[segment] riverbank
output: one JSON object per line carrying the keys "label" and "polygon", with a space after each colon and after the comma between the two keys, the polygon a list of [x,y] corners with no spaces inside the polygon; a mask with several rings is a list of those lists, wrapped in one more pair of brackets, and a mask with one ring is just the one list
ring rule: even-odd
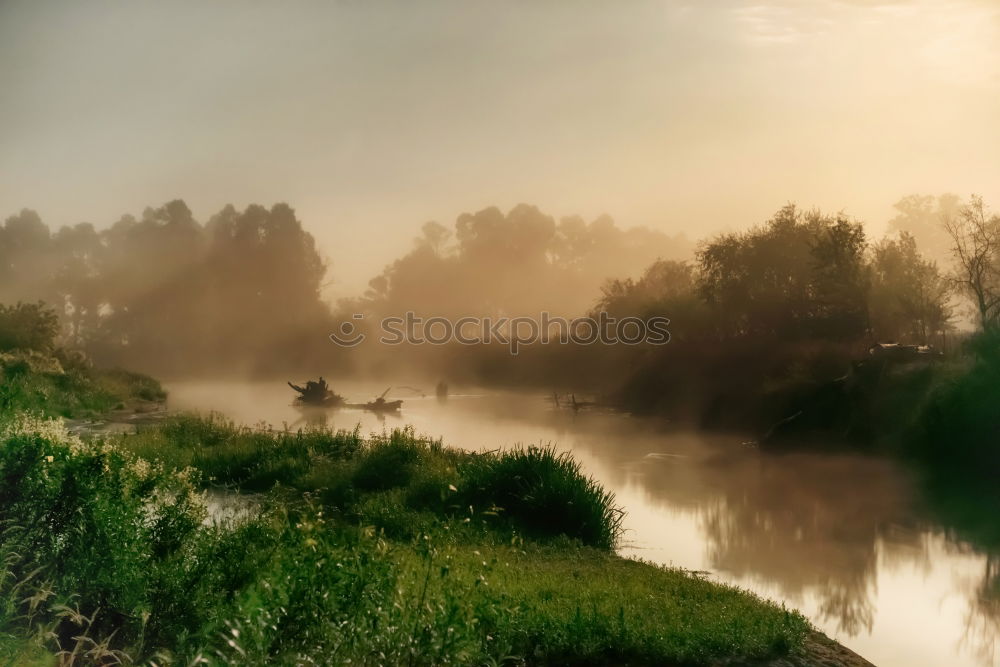
{"label": "riverbank", "polygon": [[[121,651],[134,661],[158,653],[180,662],[202,655],[217,664],[297,661],[311,655],[383,664],[767,664],[782,659],[812,665],[813,631],[799,614],[686,572],[619,558],[611,551],[619,536],[614,499],[581,474],[575,462],[543,448],[474,456],[403,431],[367,440],[355,432],[270,433],[235,426],[218,420],[183,417],[100,442],[83,442],[48,423],[29,421],[6,429],[3,466],[7,472],[5,522],[34,527],[30,517],[49,516],[48,529],[4,533],[9,575],[2,595],[10,612],[3,621],[7,636],[23,643],[25,630],[47,628],[48,650]],[[208,521],[198,489],[223,482],[234,492],[266,489],[259,514],[215,525]],[[25,598],[31,598],[30,621],[24,628]],[[31,563],[10,559],[21,552],[32,553]],[[28,577],[39,566],[46,576]],[[65,642],[84,635],[88,642]]]}
{"label": "riverbank", "polygon": [[60,350],[48,353],[31,350],[0,351],[0,413],[30,412],[67,418],[88,419],[114,412],[123,413],[147,412],[161,406],[167,394],[158,381],[146,375],[125,370],[96,368],[82,355]]}
{"label": "riverbank", "polygon": [[775,347],[768,341],[732,341],[729,345],[684,343],[649,356],[615,394],[622,407],[638,414],[655,415],[700,429],[755,434],[762,448],[777,451],[848,451],[891,456],[924,470],[991,480],[1000,468],[1000,452],[995,445],[1000,419],[995,407],[1000,398],[1000,337],[994,331],[966,336],[945,356],[929,348],[878,346],[868,351],[863,344],[849,345],[812,341]]}
{"label": "riverbank", "polygon": [[[620,558],[613,553],[620,540],[622,513],[611,494],[582,473],[576,461],[543,447],[479,454],[449,448],[404,428],[363,439],[359,432],[312,428],[291,433],[248,428],[213,417],[177,416],[136,426],[136,432],[74,435],[61,423],[30,414],[92,419],[112,411],[147,409],[166,395],[154,379],[131,373],[97,370],[75,358],[16,352],[2,358],[4,410],[0,416],[0,554],[6,566],[0,584],[0,655],[17,664],[138,662],[240,664],[352,661],[362,664],[783,664],[812,664],[819,636],[802,616],[740,590],[710,582],[691,572]],[[204,492],[221,488],[230,494],[254,493],[256,511],[212,519]]]}

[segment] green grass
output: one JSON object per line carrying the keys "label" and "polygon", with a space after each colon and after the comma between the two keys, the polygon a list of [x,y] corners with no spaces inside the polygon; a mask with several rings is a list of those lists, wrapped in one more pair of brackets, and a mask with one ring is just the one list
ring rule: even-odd
{"label": "green grass", "polygon": [[[152,661],[158,664],[449,664],[472,665],[517,664],[705,664],[729,658],[763,659],[795,651],[810,628],[802,617],[743,592],[708,582],[684,572],[618,558],[611,550],[621,528],[612,497],[582,473],[571,459],[544,448],[478,455],[449,449],[404,430],[367,440],[352,432],[273,433],[238,427],[220,420],[183,417],[110,442],[84,442],[68,435],[55,423],[20,416],[0,422],[0,652],[19,663],[45,664],[46,655],[81,664]],[[209,475],[241,489],[275,489],[256,497],[259,507],[248,517],[219,524],[204,521],[207,509],[197,489],[210,483]]]}
{"label": "green grass", "polygon": [[[449,596],[467,599],[475,620],[493,648],[506,655],[535,656],[534,663],[557,665],[700,664],[728,656],[765,657],[784,654],[799,644],[807,626],[799,615],[769,605],[747,593],[696,578],[685,572],[626,559],[568,542],[545,544],[499,545],[478,549],[452,545],[439,550],[430,570],[431,598],[442,599]],[[425,566],[412,552],[403,564],[410,582],[418,582]]]}
{"label": "green grass", "polygon": [[174,469],[196,468],[207,480],[246,492],[267,491],[278,485],[301,492],[312,492],[329,508],[354,521],[372,523],[396,538],[411,538],[428,524],[443,519],[470,519],[495,531],[518,531],[536,539],[565,535],[589,546],[612,550],[620,537],[622,512],[614,505],[614,497],[582,473],[574,460],[549,448],[518,448],[502,452],[475,454],[444,447],[441,442],[416,436],[409,428],[363,439],[357,431],[308,430],[295,432],[274,432],[260,428],[241,427],[217,417],[178,416],[161,425],[144,427],[137,435],[123,438],[120,445],[141,456],[161,462]]}
{"label": "green grass", "polygon": [[0,635],[0,664],[21,667],[54,667],[57,663],[55,656],[37,643],[14,635]]}
{"label": "green grass", "polygon": [[95,369],[80,360],[64,354],[53,356],[32,352],[0,353],[0,413],[29,412],[67,417],[86,417],[97,416],[116,409],[123,409],[139,402],[163,401],[166,395],[159,382],[145,375],[117,369]]}

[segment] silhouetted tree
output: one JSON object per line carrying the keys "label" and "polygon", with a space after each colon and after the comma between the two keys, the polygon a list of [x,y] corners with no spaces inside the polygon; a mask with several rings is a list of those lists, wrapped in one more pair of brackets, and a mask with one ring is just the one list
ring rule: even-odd
{"label": "silhouetted tree", "polygon": [[941,275],[935,262],[924,259],[918,251],[915,238],[907,232],[901,232],[897,238],[886,238],[872,246],[870,259],[872,284],[869,301],[873,332],[879,340],[887,341],[908,339],[912,342],[925,343],[934,335],[947,329],[950,318],[949,298],[950,287],[946,278]]}
{"label": "silhouetted tree", "polygon": [[958,287],[972,299],[982,330],[994,329],[1000,322],[1000,216],[988,212],[981,197],[973,196],[969,203],[959,208],[957,214],[945,220],[944,227],[952,241],[952,253],[955,260],[954,279]]}
{"label": "silhouetted tree", "polygon": [[674,325],[671,329],[673,341],[680,342],[703,333],[705,315],[703,304],[696,290],[695,268],[689,263],[670,260],[660,260],[650,265],[638,280],[627,278],[608,281],[602,288],[602,295],[597,305],[597,311],[603,311],[616,318],[637,317],[647,321],[653,317],[667,317]]}
{"label": "silhouetted tree", "polygon": [[866,239],[862,224],[839,216],[832,220],[817,218],[818,228],[811,250],[814,261],[812,281],[814,308],[812,330],[821,337],[839,340],[852,340],[863,336],[869,328],[867,302],[870,285],[870,279],[865,259]]}
{"label": "silhouetted tree", "polygon": [[862,336],[866,327],[866,297],[868,286],[864,260],[865,237],[861,224],[838,217],[828,217],[816,212],[804,214],[789,204],[764,225],[742,233],[724,234],[703,245],[698,252],[700,293],[715,313],[718,334],[722,336],[759,336],[788,341],[808,337],[848,340]]}
{"label": "silhouetted tree", "polygon": [[50,230],[41,220],[38,214],[33,210],[23,209],[19,214],[9,217],[0,228],[0,301],[30,300],[52,300],[52,263],[50,259]]}

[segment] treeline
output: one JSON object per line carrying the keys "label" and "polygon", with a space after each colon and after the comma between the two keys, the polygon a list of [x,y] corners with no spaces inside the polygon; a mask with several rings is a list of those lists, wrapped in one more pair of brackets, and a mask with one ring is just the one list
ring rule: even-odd
{"label": "treeline", "polygon": [[[754,429],[770,445],[801,445],[819,440],[834,444],[857,444],[933,462],[935,472],[951,468],[992,478],[1000,468],[1000,418],[995,407],[1000,403],[1000,219],[976,196],[943,209],[937,213],[937,251],[948,262],[943,266],[919,253],[915,235],[898,228],[888,237],[872,243],[858,222],[785,208],[763,225],[741,233],[721,235],[700,245],[695,263],[657,262],[640,279],[609,282],[598,307],[619,315],[672,316],[673,343],[662,348],[635,351],[624,362],[619,349],[610,351],[627,370],[618,395],[625,406],[709,425]],[[898,341],[911,347],[873,346]]]}
{"label": "treeline", "polygon": [[[505,213],[495,208],[460,215],[451,229],[434,222],[425,224],[411,251],[383,269],[363,296],[340,303],[334,311],[320,297],[327,266],[290,206],[225,208],[202,224],[181,200],[145,210],[139,218],[126,216],[103,231],[85,223],[52,232],[33,211],[23,211],[0,226],[0,303],[44,301],[58,314],[61,343],[87,351],[96,361],[171,375],[394,370],[406,362],[431,375],[471,381],[581,386],[607,391],[623,385],[627,402],[646,409],[669,401],[670,387],[685,366],[698,384],[711,369],[722,371],[730,383],[779,381],[790,372],[819,377],[860,354],[875,340],[933,345],[942,350],[957,316],[957,295],[981,293],[979,319],[990,317],[989,276],[965,276],[928,258],[927,244],[950,238],[957,243],[990,220],[981,200],[905,197],[885,239],[871,240],[858,220],[785,206],[763,225],[694,243],[643,228],[621,229],[610,219],[553,218],[532,206],[520,205]],[[382,317],[412,311],[425,316],[536,316],[542,311],[574,317],[599,309],[618,317],[669,317],[672,343],[664,348],[603,349],[599,346],[552,346],[530,349],[514,361],[504,346],[344,350],[326,337],[345,319],[363,312],[370,327]],[[970,267],[985,265],[971,237],[961,242]]]}
{"label": "treeline", "polygon": [[411,251],[391,264],[370,282],[370,289],[360,298],[343,302],[342,310],[384,316],[411,311],[426,316],[538,315],[541,311],[574,317],[589,310],[602,283],[609,277],[632,273],[659,258],[682,260],[693,256],[694,244],[683,235],[671,236],[642,227],[622,229],[607,215],[588,222],[579,217],[565,217],[557,221],[534,206],[520,204],[505,214],[495,207],[458,216],[453,231],[436,222],[425,223]]}
{"label": "treeline", "polygon": [[[568,246],[564,229],[530,207],[519,207],[505,217],[493,209],[459,219],[451,247],[441,251],[447,230],[429,226],[413,251],[376,278],[365,298],[342,304],[342,314],[366,312],[368,323],[411,309],[423,314],[537,316],[543,311],[577,315],[607,313],[615,317],[670,318],[671,343],[665,347],[580,345],[526,346],[515,360],[505,345],[414,347],[359,351],[358,357],[372,362],[369,368],[393,370],[406,363],[459,380],[614,393],[627,407],[691,418],[701,422],[745,424],[756,407],[743,399],[773,385],[840,375],[876,341],[946,347],[957,316],[954,274],[931,258],[917,240],[948,236],[942,219],[972,209],[952,205],[953,198],[908,197],[898,204],[899,215],[890,223],[891,233],[878,241],[869,238],[861,221],[787,205],[760,226],[707,239],[690,251],[677,241],[655,246],[638,234],[634,250],[623,232],[576,246],[594,249],[567,262],[559,250]],[[601,271],[579,268],[604,248],[611,257],[632,257],[619,276],[595,288],[591,282]],[[652,262],[640,264],[641,253],[658,252]]]}
{"label": "treeline", "polygon": [[[314,241],[288,205],[250,206],[241,212],[229,205],[202,224],[180,199],[155,208],[147,208],[139,218],[127,215],[103,231],[87,223],[51,230],[34,211],[25,210],[0,224],[0,303],[45,302],[58,316],[61,343],[84,350],[101,364],[136,368],[166,376],[183,374],[282,375],[288,372],[329,372],[366,367],[358,354],[348,355],[327,338],[338,322],[320,295],[327,269]],[[459,216],[452,231],[437,222],[426,223],[412,250],[373,279],[367,294],[342,304],[341,313],[365,312],[375,316],[414,311],[432,315],[519,313],[543,309],[573,314],[585,311],[607,276],[629,273],[659,257],[683,258],[692,254],[694,245],[682,236],[672,237],[643,228],[621,229],[607,215],[589,222],[573,216],[558,221],[531,206],[520,205],[505,214],[494,207]]]}
{"label": "treeline", "polygon": [[700,245],[695,263],[657,261],[637,280],[613,280],[605,285],[597,309],[619,315],[669,315],[673,318],[675,340],[707,340],[720,341],[762,339],[778,345],[806,341],[832,341],[850,343],[875,340],[932,343],[951,326],[950,283],[941,267],[919,253],[914,236],[905,231],[871,243],[861,223],[839,215],[825,215],[817,211],[804,212],[789,204],[764,224],[742,232],[722,234]]}
{"label": "treeline", "polygon": [[254,204],[241,212],[228,205],[204,223],[197,222],[184,202],[177,199],[158,208],[147,208],[138,219],[128,214],[103,231],[86,223],[51,231],[32,210],[8,218],[0,228],[0,303],[45,301],[59,317],[61,342],[85,350],[99,362],[164,373],[261,371],[321,358],[330,351],[323,333],[330,327],[330,310],[320,297],[320,285],[326,269],[312,239],[289,206],[280,203],[269,209]]}
{"label": "treeline", "polygon": [[[827,391],[832,380],[846,377],[857,362],[866,359],[872,344],[894,342],[923,347],[927,359],[936,359],[949,343],[948,332],[975,320],[983,331],[996,326],[1000,310],[1000,221],[977,196],[962,204],[950,196],[934,199],[913,197],[902,200],[890,234],[879,241],[869,240],[861,223],[841,216],[802,211],[787,205],[766,223],[743,232],[720,235],[699,245],[695,263],[657,262],[640,279],[611,281],[604,289],[599,308],[618,315],[670,316],[673,343],[661,350],[647,350],[623,383],[622,398],[627,405],[643,410],[682,413],[703,423],[754,427],[765,431],[774,421],[804,410],[802,397]],[[946,266],[927,258],[919,249],[916,234],[924,238],[946,239]],[[850,406],[825,411],[843,422],[842,436],[859,418]]]}

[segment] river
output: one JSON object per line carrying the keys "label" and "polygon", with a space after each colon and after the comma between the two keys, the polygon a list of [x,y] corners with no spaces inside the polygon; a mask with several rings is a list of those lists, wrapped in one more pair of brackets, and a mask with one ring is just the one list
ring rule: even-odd
{"label": "river", "polygon": [[[713,579],[745,588],[804,612],[822,631],[881,666],[919,667],[1000,665],[1000,559],[955,538],[954,531],[932,519],[909,476],[892,461],[847,455],[765,454],[742,438],[681,430],[657,420],[638,418],[609,411],[556,409],[548,396],[483,391],[456,391],[444,401],[419,394],[416,388],[394,388],[387,397],[404,399],[401,415],[383,417],[354,410],[303,411],[290,403],[292,391],[280,383],[180,382],[168,384],[171,409],[220,412],[236,421],[292,429],[313,425],[377,432],[411,424],[417,433],[443,439],[445,444],[471,450],[490,450],[522,444],[544,444],[571,451],[589,473],[613,491],[627,515],[622,555],[709,573]],[[364,401],[382,392],[384,385],[336,382],[336,389],[351,401]]]}

